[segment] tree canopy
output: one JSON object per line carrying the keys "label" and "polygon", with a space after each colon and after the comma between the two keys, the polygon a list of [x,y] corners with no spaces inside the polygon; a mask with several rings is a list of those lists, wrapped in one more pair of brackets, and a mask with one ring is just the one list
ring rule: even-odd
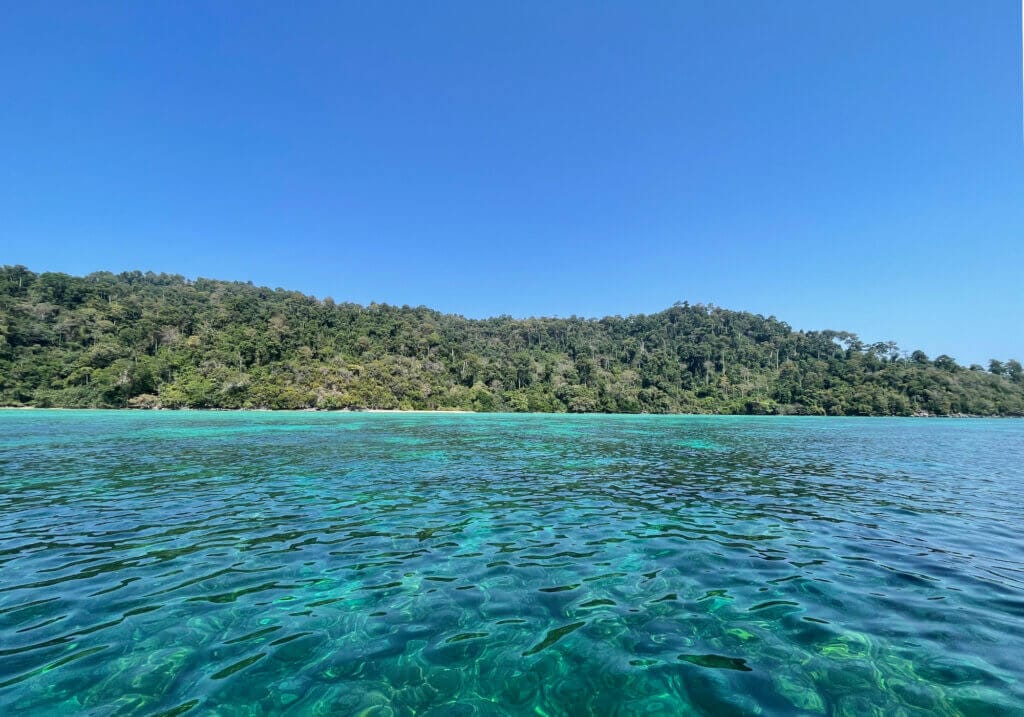
{"label": "tree canopy", "polygon": [[477,320],[416,307],[343,303],[250,284],[140,272],[96,273],[83,277],[33,272],[21,266],[0,267],[0,406],[181,408],[460,409],[483,411],[713,413],[848,415],[1024,415],[1024,373],[1018,360],[991,360],[989,370],[965,368],[945,354],[932,361],[921,350],[905,354],[892,342],[864,345],[856,335],[841,331],[796,331],[777,318],[682,302],[656,314],[596,319],[499,317]]}

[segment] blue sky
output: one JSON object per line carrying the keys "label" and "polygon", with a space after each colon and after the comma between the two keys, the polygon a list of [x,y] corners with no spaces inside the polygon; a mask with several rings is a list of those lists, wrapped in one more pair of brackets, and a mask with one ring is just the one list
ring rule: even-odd
{"label": "blue sky", "polygon": [[22,263],[37,271],[150,270],[251,281],[350,301],[424,305],[467,315],[599,315],[655,312],[680,299],[775,315],[800,329],[838,328],[969,362],[1024,355],[1024,130],[1022,126],[1020,6],[1015,0],[985,2],[831,2],[217,3],[13,3],[0,24],[0,81],[6,101],[0,116],[0,263]]}

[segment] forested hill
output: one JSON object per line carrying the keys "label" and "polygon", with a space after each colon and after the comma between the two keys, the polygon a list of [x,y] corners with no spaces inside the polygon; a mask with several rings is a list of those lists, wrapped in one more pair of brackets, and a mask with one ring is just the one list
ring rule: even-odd
{"label": "forested hill", "polygon": [[773,318],[710,306],[679,304],[657,314],[599,319],[499,318],[473,320],[425,309],[373,304],[367,307],[240,283],[136,272],[75,277],[6,266],[0,269],[0,405],[87,407],[354,408],[467,409],[481,411],[772,413],[848,415],[974,414],[1024,415],[1024,372],[1017,360],[964,368],[945,355],[932,360],[919,351],[906,355],[892,343],[862,344],[854,334],[834,331],[801,332]]}

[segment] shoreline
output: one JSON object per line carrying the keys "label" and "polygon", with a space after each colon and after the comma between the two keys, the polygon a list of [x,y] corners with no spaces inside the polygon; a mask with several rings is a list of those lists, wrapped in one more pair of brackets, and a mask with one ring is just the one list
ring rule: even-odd
{"label": "shoreline", "polygon": [[191,412],[222,413],[325,413],[352,414],[421,414],[442,415],[447,414],[470,415],[610,416],[744,417],[771,418],[823,418],[827,419],[860,418],[914,419],[927,418],[950,419],[1024,419],[1024,416],[1009,415],[951,414],[871,415],[839,415],[707,413],[626,413],[590,412],[529,412],[475,411],[463,409],[331,409],[312,408],[292,409],[257,408],[145,408],[123,407],[47,407],[25,406],[0,406],[0,411],[79,411],[185,413]]}

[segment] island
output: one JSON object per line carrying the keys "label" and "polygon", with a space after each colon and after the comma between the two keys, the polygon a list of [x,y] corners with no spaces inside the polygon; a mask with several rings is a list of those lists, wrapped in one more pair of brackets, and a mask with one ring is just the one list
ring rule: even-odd
{"label": "island", "polygon": [[1024,416],[1024,371],[1019,360],[991,360],[988,366],[962,366],[949,356],[902,351],[894,342],[866,343],[847,331],[799,331],[777,318],[684,301],[654,314],[597,318],[468,318],[420,307],[347,303],[243,283],[148,272],[100,272],[81,277],[5,265],[0,270],[0,407],[388,410],[457,410],[481,412],[657,413],[894,416],[935,415]]}

